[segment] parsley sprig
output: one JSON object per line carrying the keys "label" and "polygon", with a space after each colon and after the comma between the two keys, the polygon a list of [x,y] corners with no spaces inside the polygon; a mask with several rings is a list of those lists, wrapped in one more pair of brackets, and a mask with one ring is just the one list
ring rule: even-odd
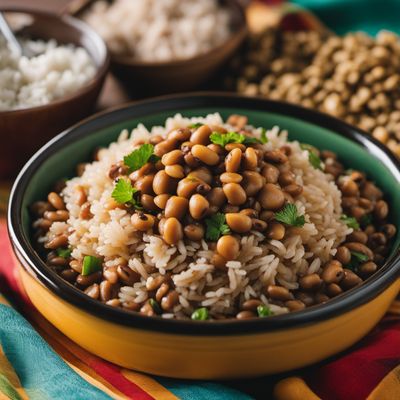
{"label": "parsley sprig", "polygon": [[299,215],[297,208],[295,204],[286,204],[284,208],[280,211],[275,214],[275,220],[276,220],[285,224],[297,227],[302,227],[305,223],[305,219],[304,215]]}
{"label": "parsley sprig", "polygon": [[141,209],[141,206],[139,202],[136,197],[139,191],[134,187],[132,187],[131,183],[124,179],[120,178],[117,182],[111,195],[116,202],[120,204],[129,204],[133,205],[136,209]]}
{"label": "parsley sprig", "polygon": [[300,146],[302,150],[307,150],[309,155],[309,161],[312,166],[316,169],[323,170],[323,165],[321,160],[315,147],[311,145],[302,143]]}
{"label": "parsley sprig", "polygon": [[203,123],[201,123],[197,122],[199,123],[194,123],[189,125],[188,127],[192,129],[195,129],[200,127],[203,126]]}
{"label": "parsley sprig", "polygon": [[221,235],[225,235],[230,233],[229,227],[226,223],[225,214],[221,213],[217,213],[206,219],[205,218],[206,228],[207,226],[206,233],[206,239],[212,241],[217,241]]}
{"label": "parsley sprig", "polygon": [[194,311],[191,315],[191,319],[194,320],[206,320],[209,318],[208,309],[204,307],[203,307],[195,310]]}
{"label": "parsley sprig", "polygon": [[347,226],[356,230],[357,230],[360,228],[359,224],[355,218],[353,217],[349,217],[345,214],[343,214],[340,218]]}
{"label": "parsley sprig", "polygon": [[94,256],[86,255],[83,259],[82,272],[82,276],[86,276],[98,271],[100,271],[102,267],[102,259]]}
{"label": "parsley sprig", "polygon": [[129,167],[129,173],[139,169],[148,162],[153,162],[153,163],[157,162],[160,158],[154,154],[154,145],[147,143],[142,145],[137,149],[133,151],[128,155],[124,157],[124,164]]}
{"label": "parsley sprig", "polygon": [[257,307],[257,313],[259,317],[263,317],[272,316],[273,314],[273,313],[267,305],[263,304],[262,304]]}
{"label": "parsley sprig", "polygon": [[261,140],[254,137],[247,136],[243,134],[235,132],[219,133],[221,132],[214,132],[210,135],[210,139],[212,143],[217,144],[223,147],[230,143],[241,143],[247,145],[259,143],[263,143]]}
{"label": "parsley sprig", "polygon": [[56,251],[58,256],[63,258],[67,259],[71,256],[72,250],[73,249],[68,248],[64,248],[60,247],[59,249],[58,247]]}
{"label": "parsley sprig", "polygon": [[261,138],[260,136],[261,143],[265,144],[266,142],[267,144],[268,140],[266,133],[268,131],[264,128],[260,128],[262,129],[261,134]]}

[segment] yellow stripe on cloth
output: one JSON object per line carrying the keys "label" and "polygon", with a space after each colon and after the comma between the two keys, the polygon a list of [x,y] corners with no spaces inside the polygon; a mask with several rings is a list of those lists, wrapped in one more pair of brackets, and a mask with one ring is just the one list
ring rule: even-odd
{"label": "yellow stripe on cloth", "polygon": [[172,393],[152,378],[144,374],[134,372],[134,371],[123,369],[121,371],[125,378],[129,379],[129,380],[137,385],[146,392],[157,400],[178,400],[178,398]]}
{"label": "yellow stripe on cloth", "polygon": [[279,400],[321,400],[307,385],[304,380],[299,377],[291,377],[282,380],[275,385],[274,390],[274,399]]}
{"label": "yellow stripe on cloth", "polygon": [[384,377],[371,393],[366,400],[391,400],[400,398],[400,366],[397,366]]}
{"label": "yellow stripe on cloth", "polygon": [[[20,382],[18,377],[3,351],[2,347],[0,345],[0,375],[4,375],[15,390],[19,394],[20,398],[24,400],[28,400],[28,397]],[[4,396],[0,390],[0,400]],[[4,397],[7,398],[9,397]]]}

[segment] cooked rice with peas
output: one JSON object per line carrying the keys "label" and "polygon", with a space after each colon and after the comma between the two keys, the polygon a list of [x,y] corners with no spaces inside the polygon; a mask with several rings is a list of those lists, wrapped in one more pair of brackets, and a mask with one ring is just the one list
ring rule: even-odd
{"label": "cooked rice with peas", "polygon": [[47,262],[58,274],[92,297],[112,306],[166,318],[212,319],[265,317],[294,311],[323,302],[359,284],[378,269],[383,262],[397,229],[386,221],[389,209],[381,191],[359,171],[346,171],[333,153],[294,141],[288,141],[288,133],[275,127],[267,131],[249,125],[245,116],[231,116],[226,122],[216,113],[205,117],[186,118],[179,114],[167,119],[164,127],[154,127],[150,130],[141,124],[130,133],[124,129],[117,141],[97,151],[95,161],[78,167],[81,175],[65,182],[65,187],[49,194],[47,202],[36,202],[31,209],[38,218],[34,223],[40,247],[48,249]]}

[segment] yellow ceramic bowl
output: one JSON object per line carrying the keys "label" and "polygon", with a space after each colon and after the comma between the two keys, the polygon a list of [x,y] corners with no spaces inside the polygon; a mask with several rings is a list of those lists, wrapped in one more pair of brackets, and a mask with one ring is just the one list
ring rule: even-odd
{"label": "yellow ceramic bowl", "polygon": [[[200,95],[179,96],[139,103],[89,119],[57,137],[34,156],[17,178],[11,197],[9,216],[9,230],[24,286],[29,297],[40,312],[63,333],[81,346],[103,358],[122,366],[154,374],[178,378],[217,379],[254,376],[285,371],[311,364],[346,349],[370,331],[384,314],[400,288],[398,277],[400,268],[398,247],[393,250],[384,266],[362,285],[324,304],[285,315],[245,321],[225,321],[211,322],[164,320],[158,317],[148,317],[107,306],[90,298],[60,278],[45,265],[33,248],[30,235],[29,203],[43,197],[55,179],[72,174],[74,164],[89,158],[94,146],[112,142],[122,127],[131,127],[142,121],[148,125],[159,124],[167,116],[179,111],[186,115],[203,115],[212,111],[221,111],[224,116],[233,113],[245,113],[256,126],[280,125],[296,132],[293,138],[301,138],[308,143],[336,151],[344,161],[351,155],[351,166],[366,170],[384,190],[388,200],[392,204],[399,199],[400,168],[398,162],[380,145],[359,131],[332,118],[287,104],[230,96],[204,94]],[[394,211],[392,220],[399,227],[398,211]]]}

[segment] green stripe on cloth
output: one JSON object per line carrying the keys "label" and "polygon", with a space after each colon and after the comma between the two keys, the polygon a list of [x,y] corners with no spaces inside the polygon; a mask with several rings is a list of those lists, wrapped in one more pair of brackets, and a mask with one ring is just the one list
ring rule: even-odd
{"label": "green stripe on cloth", "polygon": [[12,365],[21,382],[24,389],[31,400],[37,400],[72,399],[77,400],[82,399],[110,400],[111,398],[103,392],[90,384],[83,379],[68,366],[49,346],[36,332],[25,319],[10,307],[0,304],[0,343],[7,358]]}
{"label": "green stripe on cloth", "polygon": [[196,381],[175,380],[166,378],[156,378],[160,384],[161,384],[175,395],[182,400],[250,400],[254,399],[248,395],[222,385],[215,383]]}
{"label": "green stripe on cloth", "polygon": [[4,374],[0,373],[0,393],[2,393],[10,398],[10,400],[21,400],[20,396],[16,390]]}

